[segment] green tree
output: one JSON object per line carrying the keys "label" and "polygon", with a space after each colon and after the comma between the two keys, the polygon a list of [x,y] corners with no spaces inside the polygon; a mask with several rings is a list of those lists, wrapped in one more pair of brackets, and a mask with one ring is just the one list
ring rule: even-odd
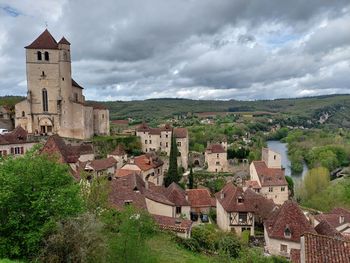
{"label": "green tree", "polygon": [[309,171],[304,178],[301,190],[301,197],[304,201],[309,199],[321,192],[328,187],[330,183],[330,179],[329,172],[326,168],[322,167],[317,167],[319,168],[314,168],[310,170]]}
{"label": "green tree", "polygon": [[290,176],[285,176],[286,180],[288,184],[288,190],[291,191],[291,196],[294,196],[294,182],[292,177]]}
{"label": "green tree", "polygon": [[13,258],[29,258],[36,254],[42,241],[43,237],[51,231],[57,221],[72,216],[77,215],[82,209],[82,202],[79,191],[79,185],[73,182],[73,178],[69,173],[68,166],[60,164],[51,158],[33,153],[28,153],[23,157],[14,159],[10,157],[1,161],[0,168],[0,258],[4,257]]}
{"label": "green tree", "polygon": [[192,166],[190,168],[189,178],[187,179],[189,179],[188,186],[189,189],[193,189],[194,187],[194,176]]}
{"label": "green tree", "polygon": [[169,160],[169,167],[167,175],[165,178],[165,186],[169,186],[172,182],[174,182],[178,183],[180,180],[181,179],[178,172],[178,163],[177,165],[178,150],[176,142],[176,139],[173,130],[171,140],[171,146]]}

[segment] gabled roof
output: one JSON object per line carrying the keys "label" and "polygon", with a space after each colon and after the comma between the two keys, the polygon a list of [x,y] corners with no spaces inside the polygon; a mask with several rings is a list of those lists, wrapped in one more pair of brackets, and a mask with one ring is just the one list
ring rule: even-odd
{"label": "gabled roof", "polygon": [[211,153],[226,153],[226,151],[222,145],[220,144],[211,144],[206,148],[206,152]]}
{"label": "gabled roof", "polygon": [[259,180],[262,186],[284,186],[288,185],[288,184],[285,178],[284,171],[283,169],[277,168],[268,168],[265,162],[263,161],[253,161],[252,163],[254,166],[259,178]]}
{"label": "gabled roof", "polygon": [[177,138],[185,138],[188,136],[188,132],[187,128],[173,128],[168,124],[160,128],[150,128],[147,123],[143,122],[142,124],[137,127],[136,131],[141,132],[149,132],[150,135],[161,135],[162,132],[170,132],[174,131],[174,136]]}
{"label": "gabled roof", "polygon": [[188,134],[188,132],[187,128],[174,128],[174,134],[175,138],[179,138],[177,139],[183,138],[187,138]]}
{"label": "gabled roof", "polygon": [[116,172],[116,176],[119,177],[121,177],[131,175],[135,173],[136,174],[140,174],[140,172],[138,171],[127,169],[118,169]]}
{"label": "gabled roof", "polygon": [[70,45],[70,42],[64,37],[62,37],[60,41],[59,40],[58,44],[63,44]]}
{"label": "gabled roof", "polygon": [[0,136],[0,145],[19,144],[28,142],[27,139],[27,131],[24,130],[21,126],[17,126],[14,130],[8,133],[2,134]]}
{"label": "gabled roof", "polygon": [[45,31],[39,35],[39,37],[34,40],[31,44],[25,47],[27,49],[58,49],[58,43],[47,29],[45,29]]}
{"label": "gabled roof", "polygon": [[212,198],[208,189],[187,189],[186,191],[188,198],[189,204],[190,202],[191,207],[211,207],[216,206],[215,200],[212,200],[215,198]]}
{"label": "gabled roof", "polygon": [[[287,240],[295,242],[300,242],[300,236],[307,232],[316,233],[309,222],[304,214],[295,201],[288,200],[278,209],[274,211],[266,221],[264,225],[269,237],[274,239]],[[286,237],[285,234],[287,228],[290,232],[290,237]]]}
{"label": "gabled roof", "polygon": [[56,153],[60,155],[61,159],[60,161],[64,163],[74,163],[78,162],[79,157],[79,153],[69,146],[67,146],[63,139],[58,135],[56,134],[49,137],[40,153],[45,153],[50,155]]}
{"label": "gabled roof", "polygon": [[107,158],[94,160],[88,163],[87,166],[89,166],[95,171],[100,171],[107,170],[107,169],[112,167],[116,165],[117,161],[112,157]]}
{"label": "gabled roof", "polygon": [[[154,168],[157,168],[163,165],[163,161],[159,158],[154,155],[148,154],[143,154],[145,155],[141,155],[134,158],[134,164],[139,167],[142,171],[147,171]],[[130,164],[132,164],[131,162]]]}
{"label": "gabled roof", "polygon": [[[321,222],[322,221],[327,221],[332,227],[336,228],[344,224],[349,223],[350,223],[350,211],[347,210],[342,208],[334,208],[331,212],[327,213],[320,214],[315,216],[315,220],[316,219]],[[341,223],[340,221],[340,217],[343,217],[344,221],[344,222]]]}
{"label": "gabled roof", "polygon": [[326,221],[324,220],[325,221],[321,221],[315,228],[315,229],[318,234],[327,236],[331,237],[338,238],[342,239],[343,237],[339,231],[338,231],[333,227]]}
{"label": "gabled roof", "polygon": [[304,246],[302,246],[302,250],[301,255],[305,257],[301,259],[302,262],[309,263],[329,263],[333,262],[340,263],[350,263],[350,241],[339,240],[339,239],[311,233],[304,233]]}
{"label": "gabled roof", "polygon": [[179,185],[174,182],[173,182],[166,188],[165,192],[165,196],[172,202],[177,206],[188,206],[190,205],[188,201],[186,199],[186,194],[185,190],[180,187]]}
{"label": "gabled roof", "polygon": [[165,230],[169,230],[182,233],[185,233],[190,231],[192,225],[192,221],[191,220],[176,218],[158,215],[152,215],[155,220],[158,224],[161,229]]}

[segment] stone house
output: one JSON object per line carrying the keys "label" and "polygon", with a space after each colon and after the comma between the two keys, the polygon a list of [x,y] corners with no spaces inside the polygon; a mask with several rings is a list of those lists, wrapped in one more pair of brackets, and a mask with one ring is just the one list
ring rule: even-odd
{"label": "stone house", "polygon": [[141,142],[142,146],[142,151],[148,153],[148,152],[157,151],[165,152],[168,156],[170,154],[171,142],[172,133],[174,132],[174,136],[175,136],[179,154],[178,161],[179,166],[181,166],[185,169],[189,168],[188,167],[189,141],[187,128],[173,128],[168,124],[163,127],[159,128],[150,128],[146,123],[142,123],[136,130],[136,136],[140,137]]}
{"label": "stone house", "polygon": [[116,159],[112,157],[108,157],[108,158],[101,159],[97,159],[90,161],[86,162],[84,166],[84,170],[89,173],[93,175],[93,177],[105,176],[112,177],[116,174],[115,173],[117,165],[117,161]]}
{"label": "stone house", "polygon": [[209,144],[205,152],[205,161],[207,165],[207,170],[210,172],[227,172],[228,170],[227,155],[227,145],[220,143],[222,144]]}
{"label": "stone house", "polygon": [[316,231],[320,234],[330,236],[341,238],[341,237],[350,239],[350,211],[342,208],[334,208],[332,211],[314,216],[312,220]]}
{"label": "stone house", "polygon": [[269,200],[249,189],[243,191],[243,188],[234,186],[232,183],[227,183],[222,190],[215,195],[216,199],[216,203],[217,223],[220,229],[227,231],[233,231],[240,236],[244,230],[250,231],[250,235],[254,236],[255,234],[254,229],[256,224],[269,217],[276,207],[273,201]]}
{"label": "stone house", "polygon": [[[119,210],[128,205],[132,205],[139,209],[147,210],[155,219],[160,226],[159,228],[173,231],[178,235],[185,238],[190,237],[192,223],[190,220],[177,217],[176,210],[178,205],[170,201],[164,193],[165,189],[160,190],[155,186],[143,180],[142,176],[136,173],[134,173],[119,177],[113,178],[111,182],[111,191],[109,197],[109,201],[113,207]],[[172,190],[171,188],[169,192],[176,200],[177,196],[171,194]]]}
{"label": "stone house", "polygon": [[263,148],[262,153],[262,161],[253,161],[250,166],[250,181],[246,182],[246,187],[250,187],[267,198],[273,200],[277,204],[283,204],[287,200],[289,196],[288,191],[288,184],[285,178],[284,170],[281,166],[281,158],[279,154],[267,148]]}
{"label": "stone house", "polygon": [[0,105],[0,119],[6,120],[10,120],[12,118],[11,114],[11,110],[6,106],[2,105],[1,107]]}
{"label": "stone house", "polygon": [[[143,155],[132,158],[128,160],[128,162],[119,170],[125,170],[134,171],[137,173],[141,174],[144,181],[146,182],[150,182],[156,185],[163,185],[164,177],[163,164],[164,164],[162,160],[153,153],[150,153]],[[119,173],[121,172],[116,172]]]}
{"label": "stone house", "polygon": [[47,29],[26,48],[26,60],[27,86],[28,90],[26,99],[20,102],[15,105],[15,126],[21,126],[31,134],[41,134],[48,135],[57,134],[62,137],[81,139],[86,139],[96,135],[109,135],[109,111],[105,108],[99,105],[87,105],[83,93],[83,87],[78,84],[71,76],[71,64],[70,43],[63,37],[58,43]]}
{"label": "stone house", "polygon": [[23,128],[19,126],[14,130],[8,133],[2,134],[0,134],[0,157],[2,156],[3,157],[9,155],[16,156],[14,157],[19,156],[24,154],[34,146],[37,142],[32,141],[28,138],[28,134]]}
{"label": "stone house", "polygon": [[179,185],[174,182],[173,182],[165,189],[164,194],[169,200],[175,204],[176,208],[175,213],[175,217],[183,217],[187,219],[190,219],[190,210],[191,208],[188,199],[186,195],[186,191],[179,186]]}
{"label": "stone house", "polygon": [[267,252],[273,255],[277,255],[282,256],[289,258],[290,257],[291,249],[300,249],[300,239],[303,234],[307,232],[312,233],[316,233],[311,224],[306,217],[296,202],[288,200],[278,209],[276,209],[264,223],[264,233],[266,248]]}
{"label": "stone house", "polygon": [[117,169],[119,169],[126,164],[127,160],[127,154],[123,145],[119,144],[118,144],[114,151],[107,155],[107,157],[113,157],[117,162]]}

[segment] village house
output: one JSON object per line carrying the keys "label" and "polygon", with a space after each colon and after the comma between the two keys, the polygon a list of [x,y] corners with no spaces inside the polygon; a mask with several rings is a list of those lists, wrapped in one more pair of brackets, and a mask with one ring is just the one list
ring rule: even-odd
{"label": "village house", "polygon": [[12,131],[8,133],[0,134],[0,157],[2,156],[3,157],[8,155],[17,156],[23,155],[37,143],[33,141],[28,138],[28,134],[22,127],[18,127]]}
{"label": "village house", "polygon": [[114,151],[107,155],[107,157],[112,157],[117,161],[117,165],[116,169],[120,169],[121,167],[125,165],[128,159],[127,158],[127,154],[123,145],[119,144],[118,144]]}
{"label": "village house", "polygon": [[96,104],[87,105],[83,93],[83,87],[76,82],[71,75],[71,56],[70,43],[63,37],[58,43],[47,29],[26,48],[26,60],[27,86],[28,90],[26,99],[20,102],[15,105],[15,126],[21,126],[30,134],[38,134],[48,135],[57,134],[62,137],[81,139],[85,139],[90,138],[94,135],[109,135],[109,112],[106,108]]}
{"label": "village house", "polygon": [[110,178],[114,176],[115,174],[116,169],[117,165],[117,161],[116,159],[112,157],[107,157],[109,158],[97,159],[86,162],[84,165],[84,170],[89,173],[93,177],[106,176]]}
{"label": "village house", "polygon": [[191,221],[197,221],[199,217],[203,221],[209,220],[209,213],[211,209],[215,209],[216,207],[216,202],[215,198],[211,197],[210,193],[208,189],[202,188],[204,189],[186,189],[186,191],[187,199],[190,205],[191,209]]}
{"label": "village house", "polygon": [[250,235],[254,236],[255,218],[265,217],[275,209],[275,205],[272,201],[265,198],[258,198],[259,195],[250,189],[244,190],[240,187],[236,187],[231,183],[227,183],[222,190],[215,194],[216,200],[217,223],[219,228],[225,231],[233,231],[240,236],[244,230],[250,231]]}
{"label": "village house", "polygon": [[10,120],[12,118],[11,109],[10,111],[9,107],[3,105],[1,106],[0,107],[0,119],[5,120]]}
{"label": "village house", "polygon": [[[187,219],[182,219],[179,213],[177,213],[177,208],[179,203],[176,204],[169,200],[167,196],[164,193],[167,189],[158,190],[152,183],[148,183],[143,180],[142,176],[136,173],[132,173],[124,176],[114,178],[111,182],[111,191],[109,197],[110,203],[117,209],[123,209],[123,207],[132,204],[137,208],[146,210],[153,216],[162,229],[171,230],[175,232],[179,236],[187,238],[190,237],[192,222]],[[174,193],[175,186],[173,189],[169,189],[168,196],[174,200],[179,198]],[[181,200],[182,204],[187,205]]]}
{"label": "village house", "polygon": [[316,233],[311,224],[306,217],[296,202],[288,200],[278,209],[276,209],[264,223],[264,231],[265,243],[267,252],[273,255],[277,255],[282,256],[289,258],[291,254],[291,249],[300,249],[300,239],[303,234],[307,232],[312,233]]}
{"label": "village house", "polygon": [[227,142],[220,142],[222,143],[218,143],[208,144],[208,145],[205,151],[205,162],[207,166],[207,170],[210,172],[226,172],[228,171],[227,152]]}
{"label": "village house", "polygon": [[262,161],[253,161],[250,166],[250,180],[246,182],[246,187],[251,187],[257,192],[265,196],[266,198],[271,199],[277,204],[283,204],[287,200],[289,196],[288,189],[288,184],[285,178],[284,170],[281,165],[281,155],[267,148],[262,148]]}
{"label": "village house", "polygon": [[350,211],[342,208],[335,208],[328,213],[319,214],[314,216],[312,221],[316,231],[320,234],[330,236],[341,238],[341,237],[350,239]]}
{"label": "village house", "polygon": [[139,174],[141,174],[144,181],[146,182],[150,182],[156,185],[163,185],[164,177],[163,165],[163,161],[158,157],[157,157],[155,153],[148,153],[143,155],[132,158],[130,158],[126,164],[122,168],[117,171],[117,176],[123,173],[131,173],[128,171],[134,171]]}
{"label": "village house", "polygon": [[146,152],[159,151],[164,152],[168,155],[170,154],[171,142],[172,133],[174,132],[174,136],[175,136],[179,154],[178,161],[179,166],[181,166],[185,169],[189,168],[188,167],[189,141],[187,128],[173,128],[168,124],[163,127],[159,128],[150,128],[146,123],[142,123],[136,130],[136,136],[140,137],[142,145],[142,151],[148,153]]}

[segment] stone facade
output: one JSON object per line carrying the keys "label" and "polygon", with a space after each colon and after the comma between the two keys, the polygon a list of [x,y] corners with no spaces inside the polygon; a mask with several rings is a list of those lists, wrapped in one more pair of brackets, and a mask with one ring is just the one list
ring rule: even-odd
{"label": "stone facade", "polygon": [[172,128],[171,126],[167,125],[161,128],[151,128],[146,124],[144,123],[136,129],[136,136],[140,137],[142,145],[142,151],[145,152],[158,151],[165,152],[168,156],[170,153],[172,132],[174,131],[177,145],[179,153],[178,164],[187,170],[188,166],[189,141],[187,129],[183,128]]}
{"label": "stone facade", "polygon": [[72,79],[71,72],[71,66],[70,43],[64,38],[57,42],[46,29],[33,43],[26,47],[26,58],[27,80],[28,91],[26,99],[15,105],[15,126],[20,125],[31,134],[57,134],[63,137],[82,139],[86,139],[96,135],[109,135],[109,110],[93,105],[86,105],[82,87]]}
{"label": "stone facade", "polygon": [[219,144],[209,144],[205,152],[205,161],[207,165],[207,170],[210,172],[226,172],[228,171],[227,152],[227,142],[223,142]]}

